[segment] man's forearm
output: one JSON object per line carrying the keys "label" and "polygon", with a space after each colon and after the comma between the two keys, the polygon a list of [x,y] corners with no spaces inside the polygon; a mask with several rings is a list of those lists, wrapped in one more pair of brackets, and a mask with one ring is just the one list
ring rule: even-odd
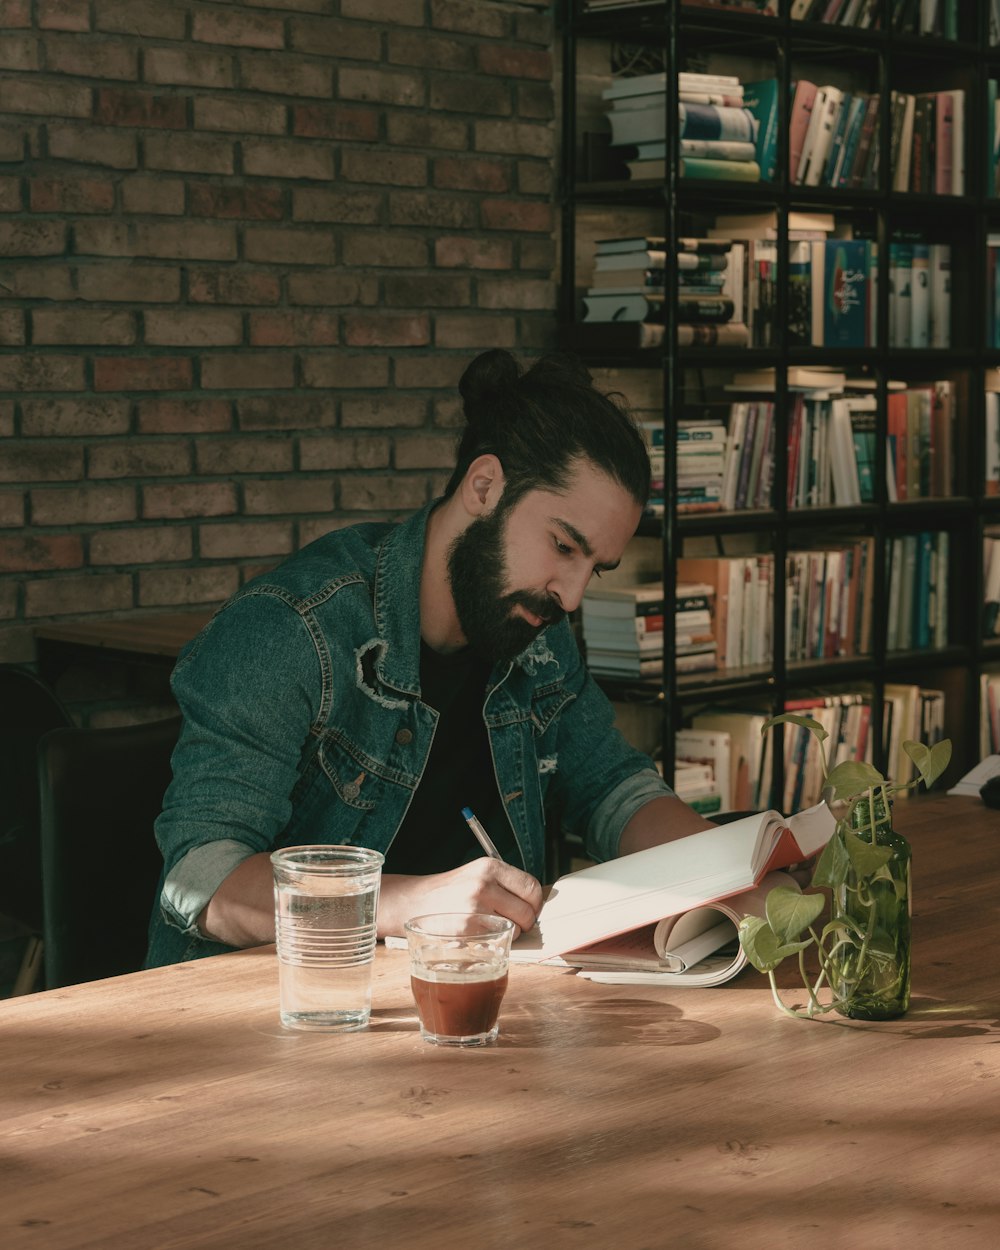
{"label": "man's forearm", "polygon": [[676,796],[663,796],[650,801],[636,811],[623,829],[619,845],[619,856],[678,839],[701,830],[713,827],[713,822],[700,815]]}
{"label": "man's forearm", "polygon": [[198,927],[204,937],[236,947],[249,947],[275,941],[273,874],[269,853],[262,852],[246,858],[225,878],[197,919]]}

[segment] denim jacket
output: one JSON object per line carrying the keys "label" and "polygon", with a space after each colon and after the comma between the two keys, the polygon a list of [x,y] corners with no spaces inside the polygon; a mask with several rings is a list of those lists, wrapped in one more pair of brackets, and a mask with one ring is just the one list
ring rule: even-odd
{"label": "denim jacket", "polygon": [[[438,713],[421,701],[419,678],[419,589],[428,506],[403,524],[371,523],[329,533],[234,595],[180,654],[171,683],[184,718],[156,836],[165,861],[160,895],[151,920],[148,965],[175,962],[230,949],[200,937],[195,920],[223,880],[245,857],[301,843],[353,844],[386,851],[396,834],[426,766]],[[635,811],[652,798],[671,793],[646,757],[628,746],[613,726],[613,708],[583,667],[570,626],[564,621],[545,630],[515,661],[492,669],[483,708],[499,791],[527,871],[540,878],[544,868],[546,806],[557,804],[565,827],[580,832],[593,859],[614,857],[622,829]]]}

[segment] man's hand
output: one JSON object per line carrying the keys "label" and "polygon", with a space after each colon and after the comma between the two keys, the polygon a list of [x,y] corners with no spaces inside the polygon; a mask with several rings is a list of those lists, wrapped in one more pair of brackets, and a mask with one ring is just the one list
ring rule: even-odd
{"label": "man's hand", "polygon": [[402,935],[404,922],[414,916],[437,912],[480,912],[509,918],[520,932],[532,928],[542,903],[542,889],[538,881],[523,871],[496,859],[482,857],[447,872],[426,876],[386,875],[382,880],[378,913],[378,937]]}

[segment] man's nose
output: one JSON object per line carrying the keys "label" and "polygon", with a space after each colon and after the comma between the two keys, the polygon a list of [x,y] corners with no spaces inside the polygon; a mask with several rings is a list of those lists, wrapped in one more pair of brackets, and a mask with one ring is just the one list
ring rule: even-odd
{"label": "man's nose", "polygon": [[573,612],[579,607],[592,574],[589,569],[584,568],[577,571],[561,573],[552,579],[546,588],[549,594],[567,614]]}

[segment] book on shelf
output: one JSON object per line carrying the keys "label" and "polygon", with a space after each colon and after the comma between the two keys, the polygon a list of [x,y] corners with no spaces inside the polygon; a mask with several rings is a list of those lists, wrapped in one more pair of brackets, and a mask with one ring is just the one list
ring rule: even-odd
{"label": "book on shelf", "polygon": [[831,146],[836,123],[844,97],[843,90],[831,84],[818,86],[814,99],[807,128],[803,137],[798,166],[791,181],[799,185],[819,186]]}
{"label": "book on shelf", "polygon": [[691,728],[727,733],[730,745],[730,799],[733,810],[752,810],[768,805],[765,779],[768,775],[770,764],[769,746],[770,738],[764,738],[763,729],[768,713],[737,709],[727,709],[694,714],[691,719]]}
{"label": "book on shelf", "polygon": [[744,106],[749,109],[756,122],[756,134],[754,143],[755,159],[760,171],[760,178],[765,181],[773,181],[776,175],[778,146],[779,88],[778,80],[774,77],[743,83],[743,94]]}
{"label": "book on shelf", "polygon": [[614,937],[758,887],[768,874],[806,859],[821,850],[833,832],[834,822],[828,807],[822,804],[787,818],[775,811],[767,811],[564,875],[554,883],[533,928],[514,942],[511,957],[516,962],[539,962]]}
{"label": "book on shelf", "polygon": [[814,105],[818,91],[818,85],[806,79],[799,79],[794,83],[792,98],[789,106],[788,123],[788,141],[790,181],[795,182],[801,161],[803,147],[810,124]]}
{"label": "book on shelf", "polygon": [[[834,367],[792,365],[786,369],[786,384],[789,389],[811,389],[834,392],[843,390],[847,381],[847,374]],[[752,390],[775,394],[777,378],[775,369],[769,366],[751,370],[736,371],[729,383],[725,384],[726,390]]]}
{"label": "book on shelf", "polygon": [[678,729],[675,736],[675,763],[680,762],[703,765],[709,768],[721,798],[721,810],[728,811],[732,809],[731,769],[731,746],[728,732],[701,728]]}

